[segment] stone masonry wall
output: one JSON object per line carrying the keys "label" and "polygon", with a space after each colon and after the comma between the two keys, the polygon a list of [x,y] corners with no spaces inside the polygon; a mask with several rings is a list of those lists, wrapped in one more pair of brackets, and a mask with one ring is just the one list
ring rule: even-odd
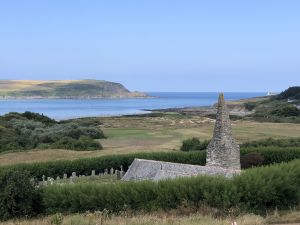
{"label": "stone masonry wall", "polygon": [[240,150],[239,146],[234,139],[232,134],[230,118],[229,117],[229,113],[226,106],[223,93],[220,93],[219,97],[217,109],[216,122],[213,137],[207,149],[207,153],[206,166],[216,166],[221,167],[227,169],[232,169],[239,170],[241,169],[240,162]]}

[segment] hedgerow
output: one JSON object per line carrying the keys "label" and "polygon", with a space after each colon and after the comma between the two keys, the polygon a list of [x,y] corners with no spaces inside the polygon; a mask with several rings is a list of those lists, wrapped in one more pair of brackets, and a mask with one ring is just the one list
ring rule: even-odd
{"label": "hedgerow", "polygon": [[[22,171],[23,170],[29,171],[30,175],[39,179],[44,175],[47,177],[54,177],[61,176],[66,172],[69,176],[73,172],[83,175],[90,175],[91,171],[94,170],[98,173],[110,168],[120,169],[121,164],[126,171],[135,158],[147,159],[197,165],[205,165],[206,159],[206,151],[182,152],[177,152],[166,152],[144,153],[105,156],[73,160],[66,160],[46,162],[26,164],[20,164],[9,166],[0,167],[0,170],[5,170],[9,169]],[[289,148],[267,147],[263,148],[241,148],[241,162],[242,168],[248,168],[254,166],[267,165],[275,163],[287,162],[296,159],[300,159],[300,148],[291,147]]]}
{"label": "hedgerow", "polygon": [[292,162],[269,166],[250,169],[245,171],[239,176],[229,179],[222,177],[213,177],[201,176],[189,178],[181,178],[173,180],[167,180],[156,182],[147,181],[139,182],[122,182],[111,184],[81,184],[58,186],[51,186],[44,188],[42,195],[46,214],[68,212],[68,213],[83,212],[91,210],[102,210],[106,209],[112,212],[117,212],[127,209],[134,210],[151,211],[159,209],[172,209],[178,207],[183,204],[190,206],[208,206],[226,210],[233,208],[237,208],[242,211],[263,213],[267,210],[278,208],[286,208],[298,205],[300,201],[300,159]]}

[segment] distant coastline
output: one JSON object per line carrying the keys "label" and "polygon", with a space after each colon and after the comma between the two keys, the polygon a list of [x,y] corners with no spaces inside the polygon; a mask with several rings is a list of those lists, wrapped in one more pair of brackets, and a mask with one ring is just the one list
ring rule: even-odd
{"label": "distant coastline", "polygon": [[[46,115],[50,117],[58,120],[87,117],[98,117],[117,116],[143,114],[152,111],[174,108],[180,109],[194,107],[212,106],[217,101],[218,93],[216,92],[211,93],[195,92],[194,93],[188,92],[175,93],[169,92],[149,92],[145,94],[152,97],[120,98],[98,98],[92,99],[84,98],[80,99],[76,98],[71,99],[69,98],[64,99],[58,98],[43,98],[11,99],[0,99],[0,116],[10,112],[18,112],[22,113],[26,111],[31,111]],[[261,96],[266,94],[261,92],[257,93],[244,93],[225,93],[226,100],[237,100]],[[194,110],[183,110],[193,113]]]}
{"label": "distant coastline", "polygon": [[94,96],[91,97],[87,96],[47,96],[49,97],[41,96],[0,96],[0,100],[42,100],[52,100],[50,99],[57,100],[61,99],[64,100],[68,99],[77,100],[75,99],[82,100],[87,100],[92,99],[90,100],[97,99],[139,99],[158,98],[156,97],[146,95],[144,96],[116,96],[106,97],[98,96],[100,97]]}
{"label": "distant coastline", "polygon": [[144,93],[136,91],[130,91],[121,84],[113,82],[100,80],[91,80],[50,80],[46,81],[40,80],[0,80],[0,99],[6,99],[11,100],[15,99],[19,100],[26,99],[110,99],[133,98],[152,98]]}

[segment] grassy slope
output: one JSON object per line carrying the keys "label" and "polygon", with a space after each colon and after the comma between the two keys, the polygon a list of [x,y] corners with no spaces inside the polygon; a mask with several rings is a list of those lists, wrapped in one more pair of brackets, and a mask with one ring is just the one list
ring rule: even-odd
{"label": "grassy slope", "polygon": [[[84,152],[65,150],[36,150],[23,152],[5,153],[0,154],[0,165],[5,165],[23,162],[29,162],[48,161],[66,159],[74,159],[86,157],[90,157],[115,154],[123,154],[137,152],[171,151],[178,150],[182,140],[191,137],[199,137],[202,139],[210,139],[213,131],[214,120],[198,116],[181,116],[177,114],[166,114],[165,116],[153,117],[143,117],[139,116],[125,117],[98,118],[104,123],[101,127],[108,138],[100,141],[105,150]],[[232,121],[234,135],[240,143],[251,140],[256,140],[270,137],[277,138],[300,137],[300,124],[276,123],[262,123],[250,121]]]}
{"label": "grassy slope", "polygon": [[27,80],[0,80],[0,96],[23,97],[32,97],[36,96],[43,97],[84,97],[134,97],[138,97],[143,95],[140,93],[132,93],[128,91],[125,87],[120,84],[106,81],[94,80],[69,80],[49,81]]}

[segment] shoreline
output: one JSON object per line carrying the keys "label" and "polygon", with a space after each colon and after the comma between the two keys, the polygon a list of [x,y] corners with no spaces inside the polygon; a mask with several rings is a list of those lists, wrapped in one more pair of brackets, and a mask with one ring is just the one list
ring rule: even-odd
{"label": "shoreline", "polygon": [[[123,112],[107,113],[107,114],[99,112],[94,114],[89,115],[85,115],[85,113],[77,115],[55,116],[48,115],[45,112],[44,114],[58,121],[74,119],[87,118],[95,117],[104,118],[120,117],[141,116],[147,116],[147,114],[160,113],[179,113],[185,115],[191,115],[208,116],[216,113],[215,103],[210,104],[212,105],[200,106],[174,107],[168,108],[169,107],[161,108],[156,108],[150,109],[144,108],[133,110],[133,112]],[[230,115],[242,116],[246,116],[254,112],[252,111],[245,110],[244,103],[250,101],[258,101],[269,97],[263,96],[259,97],[247,98],[243,98],[236,100],[231,100],[227,101],[227,105],[230,111]],[[41,98],[11,99],[0,99],[0,101],[25,101],[23,102],[38,100],[36,101],[59,100],[65,101],[70,100],[78,101],[82,100],[84,101],[91,100],[112,100],[149,99],[158,99],[159,97],[138,97],[133,98]],[[20,113],[27,111],[25,110]],[[3,113],[2,115],[7,114]]]}

